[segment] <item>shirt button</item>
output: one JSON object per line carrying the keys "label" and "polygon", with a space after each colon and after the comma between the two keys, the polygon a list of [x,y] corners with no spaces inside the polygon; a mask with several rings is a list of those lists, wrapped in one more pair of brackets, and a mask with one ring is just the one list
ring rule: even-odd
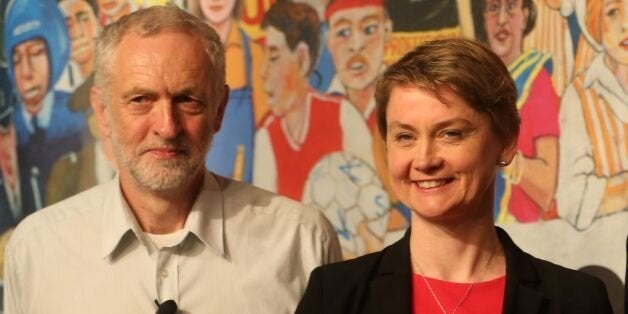
{"label": "shirt button", "polygon": [[159,275],[163,278],[167,278],[168,276],[168,271],[166,269],[162,269],[159,273]]}

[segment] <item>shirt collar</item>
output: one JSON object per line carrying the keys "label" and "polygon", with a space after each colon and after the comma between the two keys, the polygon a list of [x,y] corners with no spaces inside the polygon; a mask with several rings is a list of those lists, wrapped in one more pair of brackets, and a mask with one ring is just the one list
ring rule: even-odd
{"label": "shirt collar", "polygon": [[114,252],[121,242],[124,236],[127,232],[132,231],[137,235],[141,229],[122,194],[120,187],[119,173],[113,179],[105,184],[103,194],[106,195],[102,209],[102,237],[101,241],[102,245],[102,249],[101,253],[103,258],[110,256]]}
{"label": "shirt collar", "polygon": [[[336,94],[343,95],[343,101],[345,101],[352,106],[353,105],[346,96],[346,88],[342,83],[337,75],[335,75],[332,80],[327,90],[327,94]],[[374,97],[371,97],[364,112],[359,114],[366,120],[368,120],[376,107],[376,103]],[[383,64],[379,72],[380,74],[384,72],[386,68]]]}
{"label": "shirt collar", "polygon": [[339,78],[338,75],[334,75],[327,90],[327,93],[334,94],[340,94],[344,95],[346,92],[346,90]]}
{"label": "shirt collar", "polygon": [[[187,218],[184,228],[187,232],[194,234],[197,238],[217,254],[224,255],[224,206],[222,190],[216,178],[210,172],[206,171],[204,177],[203,186]],[[106,197],[103,208],[102,249],[101,253],[103,258],[110,256],[121,244],[125,235],[131,230],[139,241],[143,241],[141,235],[141,228],[123,196],[120,188],[119,175],[104,185]]]}
{"label": "shirt collar", "polygon": [[232,20],[229,31],[226,41],[225,46],[230,48],[231,46],[242,47],[242,42],[243,40],[240,33],[237,22],[236,22]]}
{"label": "shirt collar", "polygon": [[225,205],[223,197],[222,189],[216,177],[208,171],[205,171],[203,186],[187,218],[184,228],[194,235],[201,241],[219,255],[224,255],[224,207]]}
{"label": "shirt collar", "polygon": [[604,61],[606,54],[599,54],[591,63],[587,70],[584,82],[584,86],[588,88],[596,81],[600,83],[603,87],[616,97],[626,100],[628,96],[621,86],[615,75],[609,70]]}
{"label": "shirt collar", "polygon": [[[45,129],[48,128],[51,119],[52,109],[54,101],[54,93],[50,90],[44,97],[42,101],[41,109],[36,115],[38,119],[38,123],[40,127]],[[33,116],[27,111],[25,105],[22,105],[22,114],[26,122],[27,120],[26,126],[30,133],[34,133],[34,128],[32,124],[31,125],[31,120]]]}
{"label": "shirt collar", "polygon": [[592,62],[586,72],[584,80],[584,87],[589,88],[594,87],[596,92],[603,98],[605,99],[608,105],[617,117],[624,123],[628,122],[628,92],[623,89],[614,73],[613,74],[604,62],[605,54],[599,54]]}

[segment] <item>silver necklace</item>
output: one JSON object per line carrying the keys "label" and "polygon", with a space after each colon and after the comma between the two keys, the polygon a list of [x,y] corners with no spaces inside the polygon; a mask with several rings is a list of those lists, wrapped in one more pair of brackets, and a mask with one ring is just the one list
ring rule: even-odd
{"label": "silver necklace", "polygon": [[[412,262],[420,272],[421,276],[427,287],[443,314],[447,314],[447,312],[442,304],[431,286],[427,280],[425,274],[419,264],[417,260],[416,261],[414,257],[411,253],[411,260]],[[468,287],[464,294],[452,311],[451,314],[454,314],[463,303],[466,299],[470,293],[476,282],[472,282]],[[493,248],[493,249],[491,254],[486,262],[484,271],[478,282],[482,281],[488,270],[488,267],[493,257],[496,250],[497,244]]]}

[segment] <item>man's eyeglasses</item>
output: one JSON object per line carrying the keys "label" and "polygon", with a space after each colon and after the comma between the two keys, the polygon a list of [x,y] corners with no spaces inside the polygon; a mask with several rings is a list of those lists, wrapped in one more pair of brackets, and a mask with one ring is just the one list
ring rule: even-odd
{"label": "man's eyeglasses", "polygon": [[514,0],[509,0],[505,1],[488,1],[484,9],[484,13],[488,15],[493,16],[498,15],[501,11],[503,6],[507,14],[512,15],[518,11],[522,8],[522,4],[518,1]]}

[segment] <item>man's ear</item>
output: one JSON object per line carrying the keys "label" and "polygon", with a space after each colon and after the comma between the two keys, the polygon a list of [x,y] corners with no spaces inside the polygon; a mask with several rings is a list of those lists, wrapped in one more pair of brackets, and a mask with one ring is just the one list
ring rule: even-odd
{"label": "man's ear", "polygon": [[307,77],[310,71],[310,68],[312,65],[310,61],[311,59],[309,51],[307,44],[302,41],[300,41],[295,48],[294,52],[296,56],[300,69],[300,73],[303,77]]}
{"label": "man's ear", "polygon": [[330,47],[330,42],[333,36],[331,31],[328,26],[326,33],[325,31],[325,34],[323,40],[325,40],[325,43],[326,47]]}
{"label": "man's ear", "polygon": [[389,18],[387,16],[384,20],[384,37],[386,42],[390,40],[392,36],[392,29],[393,25],[392,24],[392,20]]}
{"label": "man's ear", "polygon": [[229,97],[230,89],[229,85],[225,84],[224,87],[224,92],[223,96],[216,109],[216,115],[215,115],[213,127],[214,127],[214,133],[218,132],[220,130],[222,122],[226,108]]}
{"label": "man's ear", "polygon": [[106,108],[104,98],[104,93],[100,89],[93,85],[90,90],[90,101],[92,109],[94,113],[100,134],[104,138],[109,138],[111,133],[110,124],[109,118],[106,112]]}

